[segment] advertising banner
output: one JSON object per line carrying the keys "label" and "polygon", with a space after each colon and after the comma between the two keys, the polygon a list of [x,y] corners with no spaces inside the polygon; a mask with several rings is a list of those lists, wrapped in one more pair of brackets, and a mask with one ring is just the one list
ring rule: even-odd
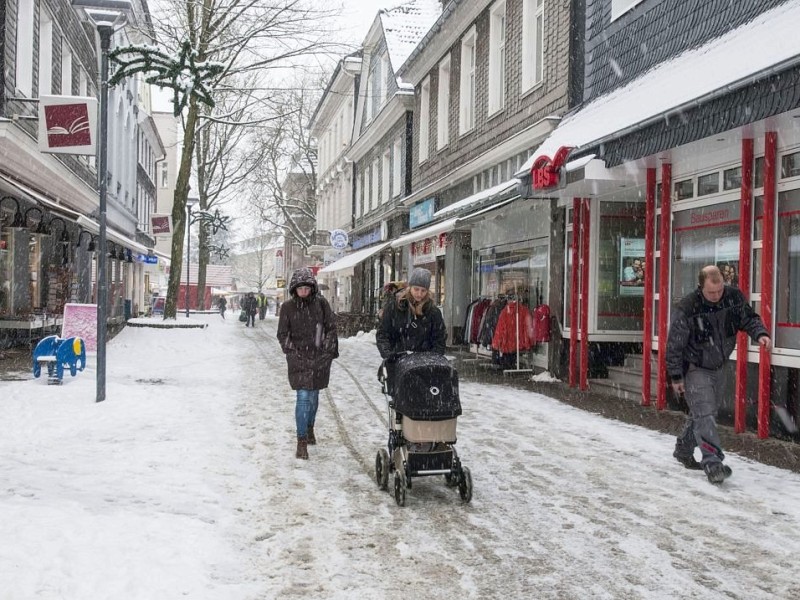
{"label": "advertising banner", "polygon": [[620,238],[619,284],[619,296],[644,296],[644,272],[645,242],[644,238]]}
{"label": "advertising banner", "polygon": [[66,303],[64,307],[61,337],[66,338],[75,336],[80,337],[84,340],[87,352],[96,352],[97,348],[97,305],[93,304],[86,304]]}

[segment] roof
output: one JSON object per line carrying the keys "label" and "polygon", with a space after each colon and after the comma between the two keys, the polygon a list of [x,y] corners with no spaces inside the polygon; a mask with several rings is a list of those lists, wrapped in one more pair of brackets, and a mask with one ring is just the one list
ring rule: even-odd
{"label": "roof", "polygon": [[796,24],[800,22],[800,3],[789,2],[763,13],[752,21],[702,46],[685,52],[671,60],[664,62],[625,86],[600,97],[564,118],[558,126],[520,170],[520,174],[528,173],[538,156],[551,156],[562,146],[587,148],[615,135],[620,135],[645,126],[654,121],[680,119],[684,109],[711,99],[714,94],[731,92],[737,88],[749,85],[773,72],[776,67],[787,68],[791,62],[800,62],[800,46],[785,42],[796,34]]}
{"label": "roof", "polygon": [[439,17],[442,8],[440,0],[410,0],[394,8],[381,10],[379,14],[383,28],[390,60],[394,73],[400,68]]}

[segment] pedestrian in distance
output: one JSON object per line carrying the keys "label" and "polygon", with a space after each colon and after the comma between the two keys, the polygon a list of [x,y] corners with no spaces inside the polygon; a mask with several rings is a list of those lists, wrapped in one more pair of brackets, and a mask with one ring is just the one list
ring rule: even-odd
{"label": "pedestrian in distance", "polygon": [[225,318],[225,314],[227,305],[227,301],[225,297],[224,296],[220,296],[217,303],[218,308],[219,312],[223,319]]}
{"label": "pedestrian in distance", "polygon": [[[771,339],[763,322],[739,289],[725,285],[720,269],[713,264],[700,269],[697,289],[682,299],[675,308],[667,342],[666,363],[673,390],[678,395],[684,395],[689,409],[689,415],[685,428],[677,439],[673,456],[688,469],[703,469],[710,483],[719,484],[732,474],[730,467],[723,464],[724,457],[717,429],[716,419],[721,399],[723,368],[735,346],[737,331],[744,331],[756,342],[767,349],[771,348]],[[694,457],[694,449],[699,446],[703,458],[699,464]]]}
{"label": "pedestrian in distance", "polygon": [[434,303],[429,290],[431,282],[431,272],[423,268],[415,268],[408,280],[408,285],[396,295],[389,296],[385,305],[376,335],[377,348],[387,367],[388,389],[392,390],[394,366],[399,357],[408,352],[433,352],[441,355],[445,354],[446,331],[441,311]]}
{"label": "pedestrian in distance", "polygon": [[255,317],[258,311],[258,306],[257,299],[253,292],[248,292],[242,304],[242,309],[247,317],[246,322],[247,327],[251,326],[255,328]]}
{"label": "pedestrian in distance", "polygon": [[337,331],[334,315],[327,301],[319,292],[316,280],[310,268],[300,268],[293,273],[289,287],[290,299],[280,306],[277,337],[287,360],[289,384],[296,393],[295,415],[297,444],[295,458],[308,459],[308,445],[316,445],[315,424],[319,401],[319,391],[328,386],[332,361],[339,357]]}

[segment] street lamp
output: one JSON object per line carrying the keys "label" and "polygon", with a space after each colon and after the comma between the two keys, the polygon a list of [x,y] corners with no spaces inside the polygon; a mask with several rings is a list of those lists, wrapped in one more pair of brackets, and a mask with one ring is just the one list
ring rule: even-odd
{"label": "street lamp", "polygon": [[186,204],[188,213],[187,218],[187,226],[186,230],[187,242],[186,282],[185,295],[185,309],[186,317],[189,318],[189,296],[190,274],[190,246],[192,218],[192,206],[200,201],[198,197],[187,197]]}
{"label": "street lamp", "polygon": [[101,47],[100,97],[99,150],[98,164],[99,184],[99,219],[97,281],[97,363],[96,402],[104,402],[106,394],[106,376],[107,302],[108,297],[106,244],[107,183],[108,125],[108,86],[109,72],[108,57],[113,33],[126,24],[126,13],[132,13],[132,3],[128,0],[71,0],[72,6],[82,8],[88,17],[94,24],[100,37]]}

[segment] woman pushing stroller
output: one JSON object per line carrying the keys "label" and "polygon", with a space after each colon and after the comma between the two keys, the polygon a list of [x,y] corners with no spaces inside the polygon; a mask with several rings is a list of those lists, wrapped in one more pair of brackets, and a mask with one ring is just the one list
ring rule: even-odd
{"label": "woman pushing stroller", "polygon": [[381,355],[386,361],[389,382],[392,381],[393,365],[397,357],[407,352],[432,352],[443,356],[445,352],[446,331],[441,311],[434,304],[429,291],[431,280],[431,272],[423,268],[415,268],[412,272],[406,288],[401,291],[395,299],[390,298],[384,308],[376,336],[377,347]]}

